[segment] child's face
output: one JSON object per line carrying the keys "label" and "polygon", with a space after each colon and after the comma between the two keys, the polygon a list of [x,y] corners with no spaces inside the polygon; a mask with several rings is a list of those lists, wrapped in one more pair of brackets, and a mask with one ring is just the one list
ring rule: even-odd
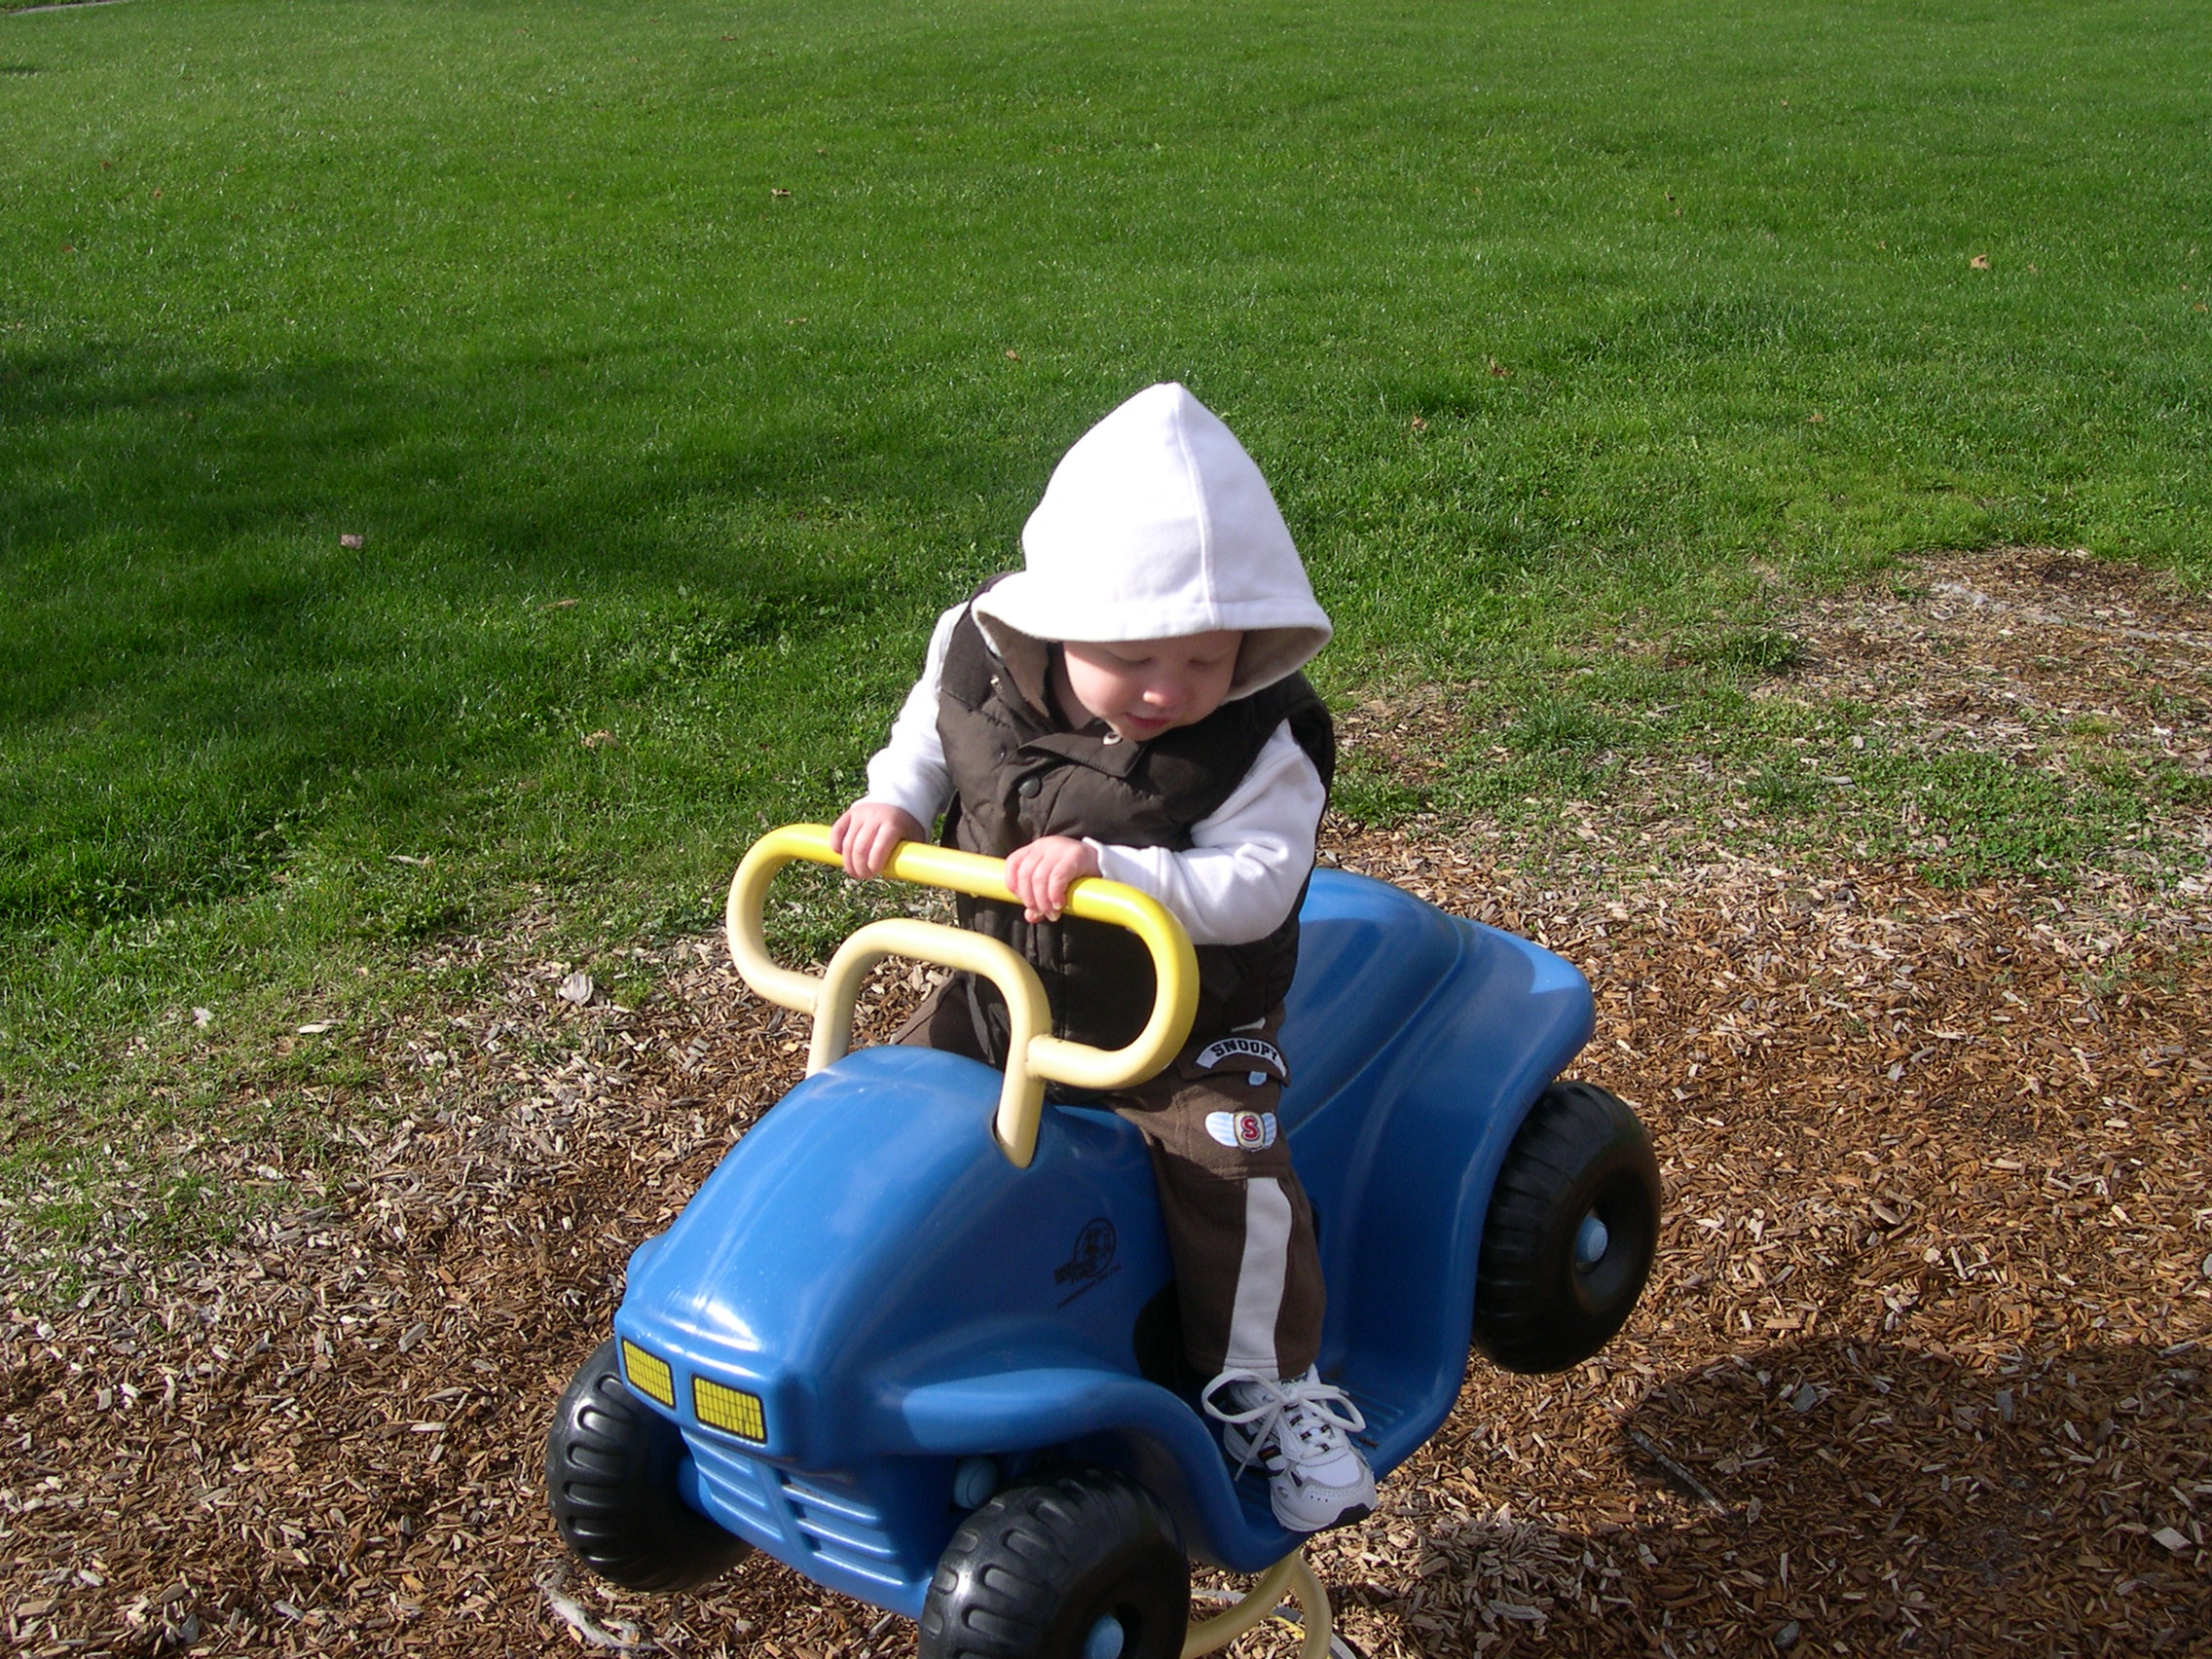
{"label": "child's face", "polygon": [[1141,742],[1205,719],[1222,705],[1234,677],[1243,634],[1238,629],[1156,640],[1106,644],[1067,642],[1061,647],[1061,691],[1091,716],[1106,720],[1124,740]]}

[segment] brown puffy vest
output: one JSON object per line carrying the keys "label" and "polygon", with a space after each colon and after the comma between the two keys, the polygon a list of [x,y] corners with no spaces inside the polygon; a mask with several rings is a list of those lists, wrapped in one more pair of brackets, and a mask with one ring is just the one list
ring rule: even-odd
{"label": "brown puffy vest", "polygon": [[[1193,827],[1217,811],[1242,781],[1276,727],[1286,720],[1327,786],[1334,774],[1334,730],[1325,705],[1300,674],[1225,704],[1203,720],[1138,744],[1120,739],[1103,720],[1073,731],[1029,703],[987,644],[971,608],[954,627],[941,675],[938,728],[955,793],[944,822],[944,844],[1000,858],[1043,835],[1064,835],[1126,846],[1188,849]],[[957,908],[962,925],[1003,940],[1039,970],[1058,1035],[1108,1049],[1124,1046],[1140,1032],[1153,1008],[1155,977],[1145,945],[1124,929],[1071,917],[1031,925],[1017,905],[961,897]],[[1236,945],[1197,945],[1201,990],[1191,1039],[1203,1042],[1264,1017],[1288,991],[1298,957],[1298,914],[1296,905],[1282,924],[1264,939]],[[968,987],[978,1038],[993,1063],[1003,1063],[1009,1022],[995,987],[970,979]]]}

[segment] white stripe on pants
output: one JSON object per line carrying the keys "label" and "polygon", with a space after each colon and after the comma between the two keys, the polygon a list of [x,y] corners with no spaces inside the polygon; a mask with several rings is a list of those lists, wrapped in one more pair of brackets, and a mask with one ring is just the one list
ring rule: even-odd
{"label": "white stripe on pants", "polygon": [[1271,1379],[1279,1377],[1275,1335],[1282,1306],[1287,1258],[1294,1210],[1280,1182],[1272,1177],[1254,1177],[1246,1180],[1246,1208],[1243,1249],[1236,1285],[1226,1364],[1230,1369],[1248,1369]]}

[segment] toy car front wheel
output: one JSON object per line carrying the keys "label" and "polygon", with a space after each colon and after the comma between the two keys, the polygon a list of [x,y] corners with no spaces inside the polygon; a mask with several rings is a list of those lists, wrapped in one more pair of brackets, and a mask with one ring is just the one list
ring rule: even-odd
{"label": "toy car front wheel", "polygon": [[1555,1084],[1539,1098],[1510,1147],[1491,1198],[1479,1257],[1473,1332],[1475,1344],[1503,1369],[1530,1374],[1565,1370],[1594,1355],[1619,1330],[1640,1296],[1655,1253],[1661,1195],[1657,1162],[1647,1134],[1628,1105],[1603,1088],[1572,1082]]}
{"label": "toy car front wheel", "polygon": [[751,1546],[685,1504],[678,1491],[678,1473],[684,1452],[677,1427],[635,1400],[620,1377],[616,1340],[608,1338],[576,1373],[561,1399],[547,1439],[546,1483],[550,1506],[562,1539],[578,1561],[604,1578],[632,1590],[658,1592],[687,1590],[714,1578],[750,1553]]}
{"label": "toy car front wheel", "polygon": [[1188,1564],[1172,1518],[1153,1494],[1124,1476],[1105,1470],[1082,1469],[1008,1488],[969,1516],[940,1557],[920,1620],[919,1659],[1177,1659],[1185,1638],[1190,1600]]}

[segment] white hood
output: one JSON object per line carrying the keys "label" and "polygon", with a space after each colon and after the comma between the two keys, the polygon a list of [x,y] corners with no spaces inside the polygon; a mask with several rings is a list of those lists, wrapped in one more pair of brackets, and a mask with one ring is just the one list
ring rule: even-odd
{"label": "white hood", "polygon": [[1039,642],[1115,643],[1238,629],[1246,634],[1230,698],[1243,697],[1297,671],[1326,644],[1333,629],[1312,593],[1292,539],[1261,471],[1225,424],[1178,384],[1162,384],[1139,392],[1100,421],[1063,456],[1022,535],[1027,568],[1005,578],[975,602],[989,641],[1025,682],[1042,658]]}

